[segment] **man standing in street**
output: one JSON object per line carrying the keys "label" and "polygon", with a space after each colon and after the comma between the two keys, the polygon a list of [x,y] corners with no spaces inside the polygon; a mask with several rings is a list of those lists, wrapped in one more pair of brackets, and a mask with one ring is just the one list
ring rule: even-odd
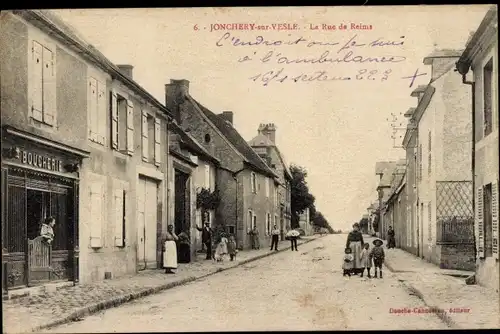
{"label": "man standing in street", "polygon": [[275,224],[271,232],[272,237],[271,250],[272,251],[274,247],[275,252],[276,251],[278,251],[278,243],[279,239],[280,231],[277,227]]}
{"label": "man standing in street", "polygon": [[211,260],[212,258],[212,230],[209,225],[209,221],[205,221],[205,226],[202,228],[196,226],[197,230],[202,232],[202,243],[205,245],[206,249],[206,260]]}

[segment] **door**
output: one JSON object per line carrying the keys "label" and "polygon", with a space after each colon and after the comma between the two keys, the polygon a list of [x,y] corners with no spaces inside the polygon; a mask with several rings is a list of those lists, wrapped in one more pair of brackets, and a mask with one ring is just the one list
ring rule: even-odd
{"label": "door", "polygon": [[157,225],[157,203],[158,187],[156,182],[141,177],[138,182],[137,197],[137,210],[138,214],[137,221],[137,255],[138,267],[142,269],[157,267],[156,255]]}

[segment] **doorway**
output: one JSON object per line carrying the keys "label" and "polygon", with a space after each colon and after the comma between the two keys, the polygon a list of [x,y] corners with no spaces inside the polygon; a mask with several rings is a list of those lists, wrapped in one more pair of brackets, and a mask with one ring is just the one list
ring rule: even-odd
{"label": "doorway", "polygon": [[138,216],[137,231],[137,265],[140,270],[157,268],[157,214],[158,192],[158,184],[156,181],[146,178],[140,177],[138,181],[137,198],[137,212]]}
{"label": "doorway", "polygon": [[182,172],[178,170],[175,170],[175,194],[174,213],[175,211],[174,220],[174,229],[176,234],[178,235],[182,232],[189,234],[190,230],[190,225],[189,194],[188,187],[189,179],[190,175]]}

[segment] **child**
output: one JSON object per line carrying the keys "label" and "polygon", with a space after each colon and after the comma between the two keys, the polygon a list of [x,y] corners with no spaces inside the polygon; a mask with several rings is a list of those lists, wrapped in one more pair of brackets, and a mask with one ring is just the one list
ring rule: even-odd
{"label": "child", "polygon": [[377,278],[377,269],[381,270],[380,271],[380,278],[383,278],[382,269],[382,265],[384,261],[385,256],[384,249],[381,247],[383,244],[382,240],[378,239],[376,239],[372,242],[375,246],[369,254],[369,258],[372,259],[375,267],[375,273],[374,277]]}
{"label": "child", "polygon": [[367,277],[371,279],[371,274],[370,272],[372,264],[371,265],[372,261],[369,255],[369,245],[370,244],[366,243],[363,245],[363,249],[360,255],[360,260],[362,268],[360,277],[363,277],[364,271],[366,268],[367,270]]}
{"label": "child", "polygon": [[216,248],[215,252],[214,257],[217,262],[223,262],[224,260],[224,255],[228,254],[227,253],[227,245],[228,241],[224,234],[221,238],[221,239]]}
{"label": "child", "polygon": [[352,254],[352,250],[348,247],[346,248],[345,249],[345,254],[343,260],[343,267],[342,265],[343,271],[343,276],[347,276],[349,277],[351,276],[351,272],[353,268],[353,266],[354,258]]}
{"label": "child", "polygon": [[233,261],[236,257],[237,250],[236,247],[235,237],[232,234],[229,239],[228,246],[227,244],[228,253],[230,256],[230,261]]}

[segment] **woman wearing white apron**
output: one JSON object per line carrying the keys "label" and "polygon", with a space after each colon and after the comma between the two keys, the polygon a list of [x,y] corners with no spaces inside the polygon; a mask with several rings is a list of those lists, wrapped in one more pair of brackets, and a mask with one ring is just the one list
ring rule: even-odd
{"label": "woman wearing white apron", "polygon": [[177,269],[177,247],[176,242],[178,238],[173,229],[173,225],[168,225],[168,230],[167,230],[163,247],[163,266],[165,269],[165,273],[170,274],[174,274],[173,269]]}

